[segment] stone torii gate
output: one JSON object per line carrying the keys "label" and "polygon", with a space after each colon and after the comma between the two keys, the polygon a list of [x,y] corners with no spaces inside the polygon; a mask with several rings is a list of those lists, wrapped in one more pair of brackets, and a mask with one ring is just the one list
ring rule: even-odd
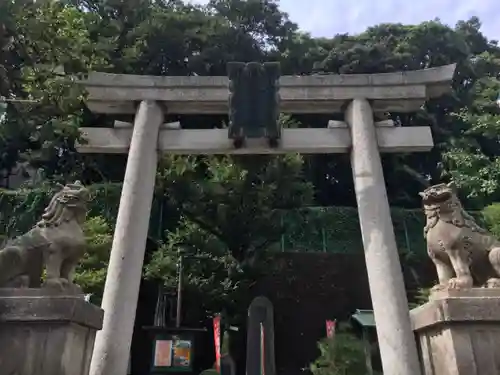
{"label": "stone torii gate", "polygon": [[84,83],[89,93],[88,107],[98,114],[135,115],[134,125],[109,128],[82,128],[87,144],[78,146],[81,153],[128,153],[128,158],[106,281],[102,306],[105,312],[103,328],[96,336],[90,375],[122,375],[126,373],[133,329],[159,153],[192,154],[275,154],[292,152],[305,153],[350,153],[358,210],[384,375],[420,375],[420,370],[415,341],[411,327],[405,289],[390,213],[380,156],[380,152],[425,152],[434,147],[430,127],[396,127],[389,121],[374,122],[374,114],[388,112],[410,112],[418,110],[428,98],[440,96],[450,90],[450,82],[455,72],[455,64],[437,68],[394,73],[308,76],[284,76],[280,78],[280,111],[286,113],[315,113],[322,114],[345,113],[345,122],[330,122],[326,129],[282,129],[279,146],[272,148],[262,139],[252,139],[243,147],[235,149],[226,129],[195,130],[175,129],[163,126],[164,114],[222,114],[228,112],[228,77],[164,77],[92,73]]}

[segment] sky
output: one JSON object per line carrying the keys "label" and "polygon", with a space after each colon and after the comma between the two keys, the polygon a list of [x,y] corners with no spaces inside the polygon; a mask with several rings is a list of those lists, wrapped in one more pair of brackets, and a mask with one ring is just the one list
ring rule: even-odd
{"label": "sky", "polygon": [[[500,0],[384,0],[280,0],[280,6],[282,10],[288,13],[292,21],[298,24],[301,29],[310,33],[316,37],[330,37],[338,33],[359,33],[363,31],[369,26],[389,22],[393,23],[414,24],[437,18],[448,25],[453,26],[460,20],[466,20],[473,16],[477,16],[481,20],[483,33],[491,39],[500,40]],[[207,4],[207,0],[190,0],[194,3]]]}

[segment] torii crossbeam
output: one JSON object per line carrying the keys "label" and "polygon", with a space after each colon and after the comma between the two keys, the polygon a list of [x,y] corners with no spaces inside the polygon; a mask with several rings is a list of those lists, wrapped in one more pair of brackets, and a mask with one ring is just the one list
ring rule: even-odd
{"label": "torii crossbeam", "polygon": [[455,64],[426,70],[380,74],[285,76],[280,78],[280,111],[286,113],[319,113],[324,114],[345,113],[344,122],[332,122],[326,129],[282,129],[280,143],[272,148],[262,139],[251,139],[242,148],[235,148],[226,130],[188,130],[163,128],[164,114],[219,114],[228,112],[229,80],[225,77],[161,77],[92,73],[84,83],[89,93],[88,106],[95,113],[135,115],[134,126],[116,128],[82,128],[88,143],[78,147],[81,152],[128,153],[128,159],[108,270],[102,306],[105,311],[103,329],[97,334],[90,375],[124,375],[126,371],[135,315],[155,180],[158,154],[162,152],[181,154],[264,154],[293,152],[308,153],[335,153],[350,152],[355,189],[369,281],[383,367],[385,375],[420,375],[420,369],[413,332],[411,328],[404,285],[388,203],[380,156],[380,152],[417,152],[430,150],[433,145],[430,127],[395,127],[389,121],[375,122],[374,114],[386,112],[410,112],[418,110],[428,98],[437,97],[449,91]]}

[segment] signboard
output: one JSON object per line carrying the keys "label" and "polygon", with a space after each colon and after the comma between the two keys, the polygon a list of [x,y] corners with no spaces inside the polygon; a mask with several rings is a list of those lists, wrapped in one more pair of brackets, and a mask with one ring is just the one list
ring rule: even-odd
{"label": "signboard", "polygon": [[168,367],[172,366],[172,340],[157,340],[155,344],[154,365],[156,367]]}
{"label": "signboard", "polygon": [[191,364],[192,358],[192,340],[173,340],[173,366],[179,368],[191,368],[192,362]]}
{"label": "signboard", "polygon": [[184,371],[189,372],[192,370],[193,352],[193,338],[189,335],[183,335],[163,334],[157,336],[154,341],[153,362],[152,368],[153,373],[164,372],[180,372]]}

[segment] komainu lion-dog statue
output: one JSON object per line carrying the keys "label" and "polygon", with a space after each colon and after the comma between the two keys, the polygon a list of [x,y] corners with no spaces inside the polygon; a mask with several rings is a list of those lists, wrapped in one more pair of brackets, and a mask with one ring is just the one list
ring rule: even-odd
{"label": "komainu lion-dog statue", "polygon": [[496,288],[500,287],[500,241],[478,225],[473,218],[464,210],[458,197],[453,183],[434,185],[419,193],[422,199],[426,217],[426,224],[423,232],[427,242],[428,253],[436,268],[439,284],[433,287],[433,291],[444,289],[465,289],[475,287],[481,287]]}
{"label": "komainu lion-dog statue", "polygon": [[54,290],[75,293],[81,293],[80,288],[71,281],[74,270],[85,251],[85,238],[82,227],[85,220],[89,198],[89,191],[77,180],[74,184],[59,185],[60,189],[52,198],[45,210],[40,221],[28,232],[8,242],[0,252],[0,288],[40,288],[43,271],[46,270],[45,279],[43,286]]}

